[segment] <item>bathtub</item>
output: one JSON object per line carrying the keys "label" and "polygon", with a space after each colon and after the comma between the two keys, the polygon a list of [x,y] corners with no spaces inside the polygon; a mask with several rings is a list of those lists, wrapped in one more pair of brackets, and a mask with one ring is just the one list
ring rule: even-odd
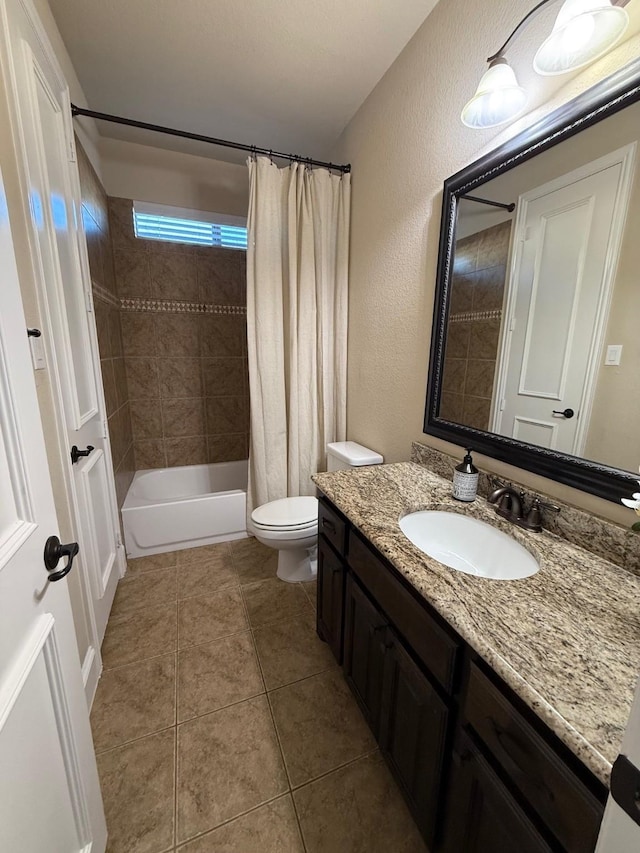
{"label": "bathtub", "polygon": [[248,464],[246,460],[230,462],[138,471],[135,474],[122,508],[122,516],[127,557],[133,558],[221,542],[246,537],[246,497]]}

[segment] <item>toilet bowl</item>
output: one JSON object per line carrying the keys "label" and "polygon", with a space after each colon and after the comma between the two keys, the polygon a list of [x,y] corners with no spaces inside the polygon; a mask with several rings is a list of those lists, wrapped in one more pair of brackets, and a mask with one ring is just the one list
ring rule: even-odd
{"label": "toilet bowl", "polygon": [[263,545],[279,550],[277,575],[280,579],[289,582],[300,582],[313,580],[317,573],[317,562],[316,555],[318,520],[318,500],[314,497],[303,496],[279,499],[263,505],[254,510],[247,528]]}
{"label": "toilet bowl", "polygon": [[[279,551],[277,577],[284,581],[293,583],[313,580],[317,574],[318,504],[316,497],[300,496],[279,499],[262,505],[253,511],[246,530],[263,544]],[[351,441],[327,444],[327,470],[331,471],[382,463],[384,458],[379,454]]]}

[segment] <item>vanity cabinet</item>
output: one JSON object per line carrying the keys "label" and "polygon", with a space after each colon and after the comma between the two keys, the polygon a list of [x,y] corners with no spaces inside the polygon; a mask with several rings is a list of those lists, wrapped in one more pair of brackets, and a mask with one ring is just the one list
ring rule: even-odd
{"label": "vanity cabinet", "polygon": [[326,498],[321,496],[318,555],[318,632],[329,644],[360,707],[431,851],[450,853],[495,851],[591,853],[595,848],[607,790],[411,586]]}

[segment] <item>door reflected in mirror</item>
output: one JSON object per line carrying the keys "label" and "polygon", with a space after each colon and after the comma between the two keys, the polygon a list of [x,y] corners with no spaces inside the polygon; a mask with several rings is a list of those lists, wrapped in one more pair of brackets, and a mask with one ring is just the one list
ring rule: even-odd
{"label": "door reflected in mirror", "polygon": [[627,471],[637,471],[640,453],[636,424],[640,421],[640,171],[637,167],[640,103],[636,103],[477,187],[469,195],[458,195],[455,246],[451,270],[439,418]]}

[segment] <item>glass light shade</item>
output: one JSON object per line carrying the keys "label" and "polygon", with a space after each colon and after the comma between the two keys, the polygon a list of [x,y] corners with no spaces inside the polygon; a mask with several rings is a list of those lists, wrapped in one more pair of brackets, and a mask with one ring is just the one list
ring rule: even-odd
{"label": "glass light shade", "polygon": [[486,128],[496,126],[506,122],[520,113],[526,104],[527,98],[525,90],[518,85],[514,72],[504,59],[499,59],[492,64],[481,79],[475,94],[471,100],[465,105],[461,115],[462,122],[467,126],[473,128]]}
{"label": "glass light shade", "polygon": [[564,73],[585,66],[600,57],[620,39],[628,25],[628,14],[623,8],[611,5],[610,0],[565,0],[554,25],[552,32],[538,50],[534,59],[534,70],[542,75],[549,76]]}

